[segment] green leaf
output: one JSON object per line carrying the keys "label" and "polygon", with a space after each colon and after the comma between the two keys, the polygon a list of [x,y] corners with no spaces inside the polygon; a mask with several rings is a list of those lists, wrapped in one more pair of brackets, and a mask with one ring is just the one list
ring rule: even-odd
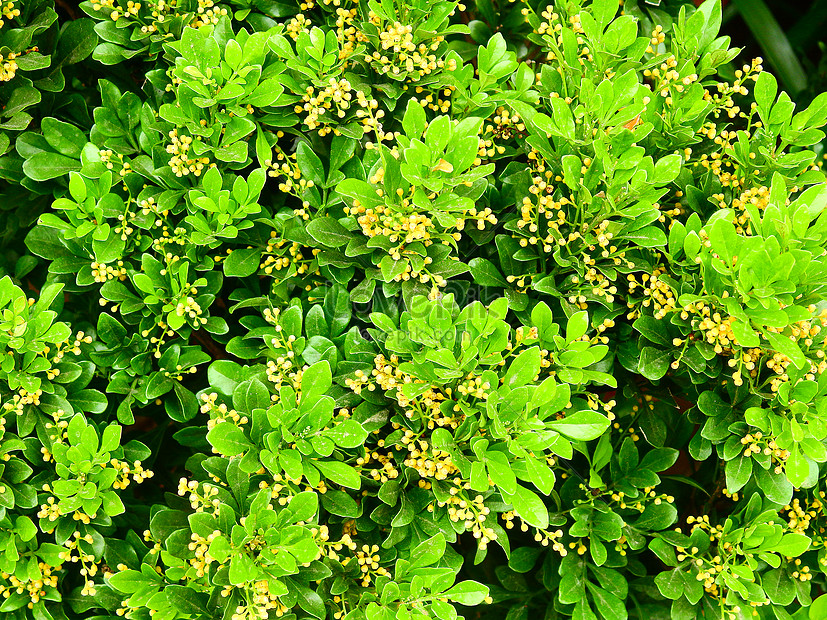
{"label": "green leaf", "polygon": [[313,218],[307,225],[306,230],[311,237],[324,246],[334,248],[347,244],[353,235],[337,221],[330,217]]}
{"label": "green leaf", "polygon": [[355,448],[363,445],[368,433],[361,424],[352,419],[347,419],[333,423],[333,427],[326,431],[324,435],[332,440],[337,445],[344,448]]}
{"label": "green leaf", "polygon": [[576,602],[572,615],[572,620],[598,620],[598,616],[592,610],[587,598],[584,597]]}
{"label": "green leaf", "polygon": [[223,264],[223,268],[225,276],[244,277],[252,275],[258,271],[261,259],[261,250],[255,249],[237,249],[228,255]]}
{"label": "green leaf", "polygon": [[385,255],[380,262],[380,266],[383,280],[387,283],[393,282],[395,278],[403,274],[406,270],[409,264],[409,260],[406,258],[396,260],[389,255]]}
{"label": "green leaf", "polygon": [[226,396],[231,396],[235,388],[244,378],[242,367],[238,363],[228,360],[216,360],[208,367],[208,379],[210,386],[216,389]]}
{"label": "green leaf", "polygon": [[234,40],[230,40],[225,47],[224,52],[224,56],[226,61],[233,69],[237,70],[241,63],[242,59],[242,49],[238,42]]}
{"label": "green leaf", "polygon": [[587,581],[586,585],[594,600],[596,608],[600,611],[601,615],[607,620],[627,620],[628,614],[625,606],[621,600],[613,594]]}
{"label": "green leaf", "polygon": [[452,131],[451,124],[449,117],[444,115],[437,117],[430,122],[425,132],[424,136],[426,145],[429,147],[432,153],[440,153],[444,150],[451,138]]}
{"label": "green leaf", "polygon": [[59,38],[57,48],[54,53],[54,57],[60,65],[70,65],[75,64],[87,58],[94,50],[98,42],[98,38],[95,32],[95,20],[88,18],[80,18],[65,22]]}
{"label": "green leaf", "polygon": [[562,419],[548,421],[547,425],[550,429],[555,430],[567,438],[580,441],[587,441],[595,439],[604,433],[608,428],[610,423],[607,417],[595,411],[589,410],[581,410],[569,415]]}
{"label": "green leaf", "polygon": [[663,321],[659,320],[647,315],[641,315],[633,324],[634,328],[649,340],[656,344],[667,347],[671,347],[672,343],[669,336]]}
{"label": "green leaf", "polygon": [[538,547],[520,547],[513,550],[512,551],[508,561],[508,567],[518,573],[527,573],[531,571],[536,564],[537,560],[543,553],[543,549]]}
{"label": "green leaf", "polygon": [[470,580],[465,580],[455,585],[443,595],[453,601],[462,605],[469,606],[473,606],[481,604],[489,593],[488,587],[480,583]]}
{"label": "green leaf", "polygon": [[305,521],[309,521],[315,517],[318,511],[319,503],[319,495],[312,491],[305,491],[293,496],[287,505],[292,517],[292,522]]}
{"label": "green leaf", "polygon": [[252,581],[256,574],[256,567],[253,559],[247,553],[243,552],[236,555],[231,558],[228,576],[231,584],[238,585]]}
{"label": "green leaf", "polygon": [[356,178],[348,178],[337,185],[336,189],[337,193],[350,198],[352,202],[357,201],[363,206],[367,208],[372,208],[384,203],[384,199],[379,197],[376,192],[376,188],[364,181]]}
{"label": "green leaf", "polygon": [[27,159],[23,164],[23,171],[27,176],[36,181],[45,181],[63,176],[72,171],[80,170],[81,166],[80,161],[57,153],[40,152]]}
{"label": "green leaf", "polygon": [[554,377],[549,376],[544,379],[535,389],[532,395],[529,405],[530,408],[542,408],[556,399],[559,390]]}
{"label": "green leaf", "polygon": [[698,7],[698,13],[702,14],[705,18],[703,27],[698,37],[698,49],[703,51],[708,49],[710,45],[718,36],[722,22],[722,9],[720,0],[707,0]]}
{"label": "green leaf", "polygon": [[548,495],[553,489],[556,478],[553,470],[549,467],[545,461],[529,458],[525,459],[527,473],[529,479],[542,494]]}
{"label": "green leaf", "polygon": [[737,492],[745,486],[752,476],[753,462],[751,457],[746,457],[741,454],[726,463],[726,478],[727,490],[731,493]]}
{"label": "green leaf", "polygon": [[360,516],[361,511],[355,500],[347,493],[333,489],[329,489],[321,497],[322,506],[330,513],[339,516],[347,518],[355,518]]}
{"label": "green leaf", "polygon": [[361,482],[359,474],[350,466],[344,463],[337,461],[330,461],[314,460],[312,462],[315,467],[319,469],[323,476],[329,480],[335,483],[345,487],[357,490],[361,488]]}
{"label": "green leaf", "polygon": [[795,558],[803,554],[809,547],[811,543],[811,539],[803,534],[793,533],[789,533],[784,535],[780,541],[767,550],[781,554],[783,556]]}
{"label": "green leaf", "polygon": [[747,322],[736,320],[730,325],[737,342],[740,346],[753,348],[760,346],[760,341],[757,333],[752,328],[750,324]]}
{"label": "green leaf", "polygon": [[15,530],[18,536],[25,542],[34,538],[38,532],[37,528],[29,517],[25,516],[18,516],[15,520]]}
{"label": "green leaf", "polygon": [[670,154],[658,160],[655,165],[654,181],[656,185],[664,185],[674,180],[680,172],[682,163],[681,156],[677,154]]}
{"label": "green leaf", "polygon": [[[570,107],[561,97],[555,97],[550,100],[552,111],[553,122],[560,134],[569,140],[574,140],[575,132],[575,121]],[[580,159],[574,155],[564,155],[563,158],[564,177],[565,181],[570,187],[578,182],[580,177]]]}
{"label": "green leaf", "polygon": [[160,575],[155,578],[149,576],[141,572],[133,570],[124,570],[109,577],[109,583],[116,589],[129,594],[133,593],[147,586],[160,586],[161,582]]}
{"label": "green leaf", "polygon": [[571,343],[585,335],[589,325],[588,318],[588,313],[585,311],[581,311],[574,314],[568,318],[566,330],[566,340]]}
{"label": "green leaf", "polygon": [[165,586],[164,591],[171,607],[182,613],[194,615],[209,613],[207,606],[208,596],[205,592],[201,592],[193,588],[186,586],[172,584]]}
{"label": "green leaf", "polygon": [[616,14],[618,9],[618,3],[614,0],[596,0],[591,4],[592,13],[597,23],[602,31],[610,23]]}
{"label": "green leaf", "polygon": [[242,102],[260,108],[269,106],[274,104],[284,91],[283,86],[277,78],[269,78],[262,81]]}
{"label": "green leaf", "polygon": [[91,389],[84,389],[70,395],[68,399],[75,409],[87,413],[101,413],[106,410],[108,403],[106,396],[97,390]]}
{"label": "green leaf", "polygon": [[411,139],[418,139],[423,133],[427,121],[425,113],[421,104],[409,99],[402,121],[403,128],[407,137]]}
{"label": "green leaf", "polygon": [[307,399],[311,401],[324,394],[332,385],[332,377],[330,365],[326,359],[315,363],[302,373],[302,400]]}
{"label": "green leaf", "polygon": [[774,15],[763,0],[733,0],[733,3],[763,50],[769,64],[780,77],[785,86],[792,95],[796,95],[807,87],[807,77],[796,54]]}
{"label": "green leaf", "polygon": [[814,600],[809,610],[809,620],[822,620],[823,618],[827,618],[827,594],[823,594]]}
{"label": "green leaf", "polygon": [[514,389],[532,382],[540,370],[541,357],[539,347],[535,346],[523,351],[512,361],[506,374],[502,381],[505,386]]}
{"label": "green leaf", "polygon": [[[33,71],[49,67],[51,59],[50,55],[44,55],[38,52],[33,51],[28,53],[19,55],[16,61],[18,68],[24,71]],[[63,78],[62,72],[58,71],[51,72],[55,80],[47,79],[39,83],[44,84],[47,80],[53,83],[48,85],[52,88],[59,85]],[[22,129],[22,127],[7,127],[11,129]],[[22,115],[13,115],[13,119]]]}
{"label": "green leaf", "polygon": [[654,580],[656,585],[663,596],[669,599],[674,600],[678,599],[684,594],[684,583],[682,575],[683,569],[679,568],[675,568],[671,570],[659,573]]}
{"label": "green leaf", "polygon": [[366,278],[359,284],[350,291],[350,298],[353,303],[367,303],[372,299],[376,284],[376,280],[368,278]]}
{"label": "green leaf", "polygon": [[320,619],[325,617],[326,613],[325,605],[320,595],[313,590],[305,586],[298,585],[293,589],[298,595],[298,603],[300,608],[312,616]]}
{"label": "green leaf", "polygon": [[491,261],[481,258],[475,258],[469,262],[469,265],[472,277],[475,283],[481,286],[502,287],[508,286],[505,279],[495,265]]}
{"label": "green leaf", "polygon": [[805,482],[810,470],[809,463],[801,452],[800,445],[797,443],[792,445],[791,453],[785,464],[785,470],[787,477],[792,485],[798,488]]}
{"label": "green leaf", "polygon": [[518,485],[514,494],[508,495],[503,493],[504,499],[511,503],[518,515],[531,526],[544,529],[548,528],[549,522],[548,510],[541,498],[538,495],[526,488]]}
{"label": "green leaf", "polygon": [[226,162],[231,162],[242,163],[246,161],[248,156],[248,144],[243,141],[238,141],[215,149],[215,156],[219,161]]}
{"label": "green leaf", "polygon": [[318,305],[313,305],[305,318],[305,329],[307,336],[311,337],[318,336],[325,337],[329,335],[329,328],[327,324],[322,306]]}
{"label": "green leaf", "polygon": [[647,346],[641,350],[639,361],[639,369],[641,374],[648,379],[654,381],[662,378],[668,370],[672,359],[672,352]]}
{"label": "green leaf", "polygon": [[107,239],[93,239],[93,249],[97,262],[110,263],[118,260],[123,257],[125,247],[125,243],[119,236],[111,234],[111,229]]}
{"label": "green leaf", "polygon": [[340,169],[353,155],[357,145],[357,140],[343,136],[335,136],[331,142],[329,167],[330,167],[329,177],[332,177],[334,172]]}
{"label": "green leaf", "polygon": [[762,574],[761,585],[765,593],[774,604],[784,606],[791,604],[795,598],[796,594],[796,589],[792,579],[788,574],[786,569],[778,568]]}
{"label": "green leaf", "polygon": [[485,459],[488,472],[492,480],[503,492],[509,495],[515,493],[517,488],[516,477],[511,468],[509,462],[508,457],[505,453],[492,450],[485,453]]}
{"label": "green leaf", "polygon": [[184,529],[189,527],[188,518],[188,514],[182,511],[167,509],[162,509],[155,513],[150,521],[150,531],[154,538],[158,539],[165,540],[174,532],[180,529]]}
{"label": "green leaf", "polygon": [[777,82],[775,77],[770,71],[763,71],[759,74],[753,90],[755,100],[763,118],[768,122],[771,109],[777,94]]}
{"label": "green leaf", "polygon": [[254,446],[244,434],[242,430],[233,424],[228,422],[224,422],[218,424],[207,433],[207,441],[221,454],[225,456],[234,456],[245,452]]}
{"label": "green leaf", "polygon": [[489,482],[487,473],[483,462],[479,461],[475,461],[471,463],[470,482],[471,488],[476,491],[487,491],[489,487]]}
{"label": "green leaf", "polygon": [[445,552],[446,546],[446,542],[442,533],[438,533],[416,546],[410,554],[411,568],[417,568],[430,566],[439,562],[442,558]]}
{"label": "green leaf", "polygon": [[74,159],[79,159],[82,151],[87,142],[87,139],[84,133],[74,125],[50,117],[46,117],[41,122],[41,126],[45,140],[53,149],[62,155]]}
{"label": "green leaf", "polygon": [[270,393],[265,385],[258,378],[254,377],[240,383],[233,389],[233,407],[237,410],[248,414],[258,408],[265,409],[269,407],[271,403]]}
{"label": "green leaf", "polygon": [[178,422],[184,423],[193,418],[198,412],[198,403],[193,393],[178,382],[173,382],[173,391],[164,401],[166,411],[170,418]]}
{"label": "green leaf", "polygon": [[667,245],[667,235],[659,228],[655,226],[648,226],[629,232],[622,232],[624,238],[635,243],[638,246],[650,248],[659,248]]}
{"label": "green leaf", "polygon": [[791,501],[793,492],[793,486],[788,480],[785,474],[777,474],[764,470],[761,466],[753,469],[756,481],[759,487],[764,493],[767,499],[777,504],[786,505]]}
{"label": "green leaf", "polygon": [[777,351],[789,357],[795,366],[799,368],[805,367],[808,362],[797,344],[792,341],[786,336],[773,332],[762,330],[765,338],[769,341],[771,346]]}
{"label": "green leaf", "polygon": [[697,401],[698,407],[705,415],[712,417],[726,416],[732,409],[732,405],[722,399],[720,395],[708,389],[700,394]]}
{"label": "green leaf", "polygon": [[298,145],[296,153],[296,160],[303,177],[314,182],[313,183],[320,189],[324,186],[325,174],[323,165],[319,157],[314,153],[312,149],[307,143],[302,141]]}
{"label": "green leaf", "polygon": [[677,511],[673,504],[664,502],[660,504],[651,504],[647,505],[643,512],[634,524],[635,528],[644,531],[646,530],[653,531],[663,530],[671,526],[677,519]]}

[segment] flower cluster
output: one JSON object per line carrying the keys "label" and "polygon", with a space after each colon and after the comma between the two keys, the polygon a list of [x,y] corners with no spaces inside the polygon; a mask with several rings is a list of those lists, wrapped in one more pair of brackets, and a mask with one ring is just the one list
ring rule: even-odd
{"label": "flower cluster", "polygon": [[[347,79],[330,78],[324,86],[318,89],[308,86],[302,98],[303,104],[296,104],[295,109],[296,114],[305,113],[303,122],[309,130],[313,131],[317,130],[321,137],[329,134],[340,135],[340,131],[335,125],[345,118],[351,106],[354,95],[353,88]],[[362,91],[356,91],[356,103],[363,109],[369,109],[368,101]]]}
{"label": "flower cluster", "polygon": [[7,82],[12,80],[15,76],[18,68],[18,63],[14,60],[20,55],[10,51],[7,55],[0,55],[0,82]]}
{"label": "flower cluster", "polygon": [[[452,59],[446,61],[434,54],[443,43],[445,37],[437,36],[429,43],[421,42],[417,44],[414,38],[414,27],[409,24],[397,22],[387,24],[378,34],[378,43],[374,52],[365,55],[365,59],[377,73],[398,79],[406,78],[413,81],[418,81],[441,68],[451,71],[456,70],[456,62]],[[372,21],[376,21],[377,16],[371,15]]]}
{"label": "flower cluster", "polygon": [[0,5],[0,11],[2,14],[3,19],[0,19],[0,29],[5,24],[6,20],[10,21],[20,16],[22,11],[16,6],[15,0],[8,0],[8,1]]}
{"label": "flower cluster", "polygon": [[233,409],[229,408],[225,403],[217,403],[218,397],[218,393],[213,392],[201,395],[202,404],[199,410],[201,414],[209,414],[210,418],[207,422],[207,428],[210,430],[218,424],[222,422],[228,422],[238,426],[243,425],[248,423],[248,417],[240,414]]}
{"label": "flower cluster", "polygon": [[203,512],[207,511],[215,514],[220,508],[221,504],[221,500],[216,497],[219,493],[219,489],[215,486],[208,483],[201,483],[196,480],[189,480],[185,478],[180,478],[178,486],[178,495],[187,497],[194,512]]}
{"label": "flower cluster", "polygon": [[429,504],[429,511],[439,509],[445,509],[450,520],[457,523],[464,523],[466,531],[470,531],[476,540],[479,549],[485,550],[490,542],[497,540],[497,533],[493,528],[486,524],[491,509],[484,504],[484,497],[479,494],[472,496],[467,492],[471,486],[455,477],[449,491],[449,497],[444,501],[436,501],[436,508]]}
{"label": "flower cluster", "polygon": [[347,566],[353,559],[358,566],[361,576],[361,585],[366,588],[370,586],[373,580],[377,577],[390,575],[389,571],[380,565],[381,559],[378,554],[379,550],[379,545],[365,545],[355,550],[354,556],[345,558],[342,562],[342,566]]}
{"label": "flower cluster", "polygon": [[115,279],[122,281],[126,280],[127,276],[126,268],[123,261],[119,260],[114,265],[109,265],[95,261],[91,262],[92,274],[95,282],[102,283]]}
{"label": "flower cluster", "polygon": [[[526,134],[526,125],[517,113],[509,111],[505,106],[499,106],[494,114],[484,126],[482,134],[479,139],[479,147],[477,165],[481,164],[483,160],[497,157],[506,153],[508,143],[524,138]],[[450,91],[446,91],[445,96],[450,95]]]}
{"label": "flower cluster", "polygon": [[790,456],[789,450],[779,448],[775,440],[771,437],[766,437],[759,431],[745,435],[740,441],[745,448],[743,452],[743,456],[748,457],[759,454],[771,457],[772,461],[775,462],[774,472],[778,474],[782,473],[784,469],[784,464]]}
{"label": "flower cluster", "polygon": [[28,575],[23,578],[4,572],[0,573],[0,577],[6,583],[0,583],[0,596],[8,600],[12,594],[25,595],[30,600],[26,603],[27,609],[32,609],[40,600],[48,595],[53,596],[57,594],[58,578],[57,574],[62,570],[62,565],[51,566],[43,562],[37,562],[38,578]]}
{"label": "flower cluster", "polygon": [[169,161],[169,164],[175,176],[180,177],[186,176],[191,174],[196,177],[200,176],[207,166],[216,165],[211,163],[209,157],[190,157],[190,151],[193,141],[192,137],[185,135],[179,135],[178,130],[173,128],[168,134],[172,143],[166,147],[166,152],[172,155]]}

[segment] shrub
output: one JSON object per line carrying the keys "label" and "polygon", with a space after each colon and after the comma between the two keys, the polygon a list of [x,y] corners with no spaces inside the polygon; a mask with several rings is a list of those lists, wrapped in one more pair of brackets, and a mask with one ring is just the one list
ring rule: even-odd
{"label": "shrub", "polygon": [[528,3],[330,0],[293,2],[89,0],[60,27],[50,2],[8,2],[3,5],[0,149],[7,275],[0,280],[3,424],[0,442],[0,611],[6,619],[202,619],[303,618],[360,620],[488,618],[747,618],[815,620],[827,617],[824,471],[827,460],[827,304],[827,185],[812,148],[825,138],[827,94],[800,112],[756,59],[724,82],[717,73],[738,55],[720,31],[721,5],[712,0],[656,24],[631,1]]}

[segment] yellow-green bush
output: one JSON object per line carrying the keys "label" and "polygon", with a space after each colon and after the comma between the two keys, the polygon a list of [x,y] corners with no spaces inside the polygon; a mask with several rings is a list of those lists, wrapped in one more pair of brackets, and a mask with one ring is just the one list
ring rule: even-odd
{"label": "yellow-green bush", "polygon": [[78,5],[16,0],[4,3],[0,37],[0,204],[4,227],[0,383],[0,615],[13,620],[326,618],[356,620],[490,618],[827,619],[824,481],[827,458],[827,302],[827,185],[816,157],[827,121],[827,95],[799,111],[757,58],[722,80],[738,53],[720,33],[721,7],[715,0],[670,15],[614,0],[538,2],[391,0],[228,0],[91,0]]}

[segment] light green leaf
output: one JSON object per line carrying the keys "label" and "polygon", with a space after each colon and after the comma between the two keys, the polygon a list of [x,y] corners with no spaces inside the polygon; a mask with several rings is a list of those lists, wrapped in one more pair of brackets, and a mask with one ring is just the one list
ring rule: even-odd
{"label": "light green leaf", "polygon": [[327,360],[322,360],[315,363],[302,373],[302,398],[312,400],[319,396],[323,395],[332,385],[332,377],[330,365]]}
{"label": "light green leaf", "polygon": [[566,437],[570,439],[581,441],[588,441],[596,438],[603,434],[609,427],[610,423],[607,417],[595,411],[589,410],[581,410],[569,415],[562,419],[548,421],[547,425],[550,429],[555,430]]}
{"label": "light green leaf", "polygon": [[242,430],[230,422],[224,422],[218,424],[207,433],[207,441],[222,454],[225,456],[234,456],[245,452],[254,446],[247,438]]}
{"label": "light green leaf", "polygon": [[518,485],[514,494],[510,495],[503,493],[504,499],[512,504],[516,513],[527,523],[534,527],[545,529],[549,526],[549,520],[548,509],[542,500],[537,494],[522,486]]}
{"label": "light green leaf", "polygon": [[344,245],[353,237],[352,233],[345,228],[337,221],[330,217],[322,217],[311,220],[307,225],[306,230],[311,237],[324,246],[334,248]]}
{"label": "light green leaf", "polygon": [[527,384],[533,381],[540,369],[541,356],[539,347],[534,346],[522,352],[512,361],[506,374],[502,384],[513,389]]}
{"label": "light green leaf", "polygon": [[444,594],[447,598],[462,605],[469,606],[473,606],[478,605],[483,602],[485,598],[489,593],[488,587],[480,583],[471,580],[467,580],[456,584]]}
{"label": "light green leaf", "polygon": [[726,467],[726,476],[727,490],[731,493],[737,492],[744,487],[751,478],[753,467],[753,460],[740,454],[737,457],[727,462]]}
{"label": "light green leaf", "polygon": [[361,481],[358,473],[350,466],[344,463],[337,461],[331,461],[313,460],[313,465],[318,468],[324,477],[335,483],[345,487],[357,490],[361,488]]}

